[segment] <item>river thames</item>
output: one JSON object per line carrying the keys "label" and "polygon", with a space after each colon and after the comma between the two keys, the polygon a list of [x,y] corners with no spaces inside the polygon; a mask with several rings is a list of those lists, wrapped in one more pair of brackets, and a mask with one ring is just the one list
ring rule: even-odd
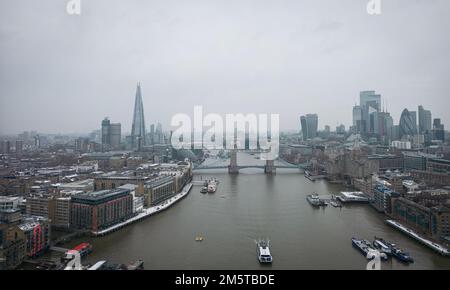
{"label": "river thames", "polygon": [[[195,171],[195,178],[215,177],[220,181],[217,192],[213,194],[200,194],[200,186],[194,186],[188,196],[167,210],[101,238],[90,238],[74,241],[66,247],[72,246],[82,241],[87,241],[93,244],[93,253],[82,263],[91,263],[105,259],[113,263],[126,263],[139,259],[144,260],[145,269],[366,269],[367,260],[351,245],[351,238],[356,237],[372,240],[375,235],[395,243],[401,248],[409,252],[415,260],[415,264],[405,265],[392,258],[382,264],[382,269],[450,269],[450,259],[440,256],[385,224],[385,217],[366,204],[347,205],[342,208],[327,207],[320,209],[314,208],[306,201],[306,195],[315,192],[321,195],[338,194],[343,188],[339,185],[329,184],[325,181],[310,182],[297,169],[278,169],[276,176],[266,176],[261,169],[244,169],[237,175],[229,175],[225,170],[203,171]],[[257,261],[255,239],[266,238],[270,240],[272,253],[274,260],[271,266],[261,266]],[[238,163],[243,164],[262,162],[247,154],[240,153]],[[201,242],[195,241],[196,235],[202,235],[205,239]]]}

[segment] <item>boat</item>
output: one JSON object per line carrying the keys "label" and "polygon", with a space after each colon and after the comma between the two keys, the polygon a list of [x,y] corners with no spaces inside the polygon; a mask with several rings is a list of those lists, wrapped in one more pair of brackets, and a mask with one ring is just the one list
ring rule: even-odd
{"label": "boat", "polygon": [[109,264],[107,260],[103,260],[96,262],[94,265],[85,267],[88,270],[110,270],[108,271],[115,270],[144,270],[144,264],[143,260],[138,260],[134,262],[127,264]]}
{"label": "boat", "polygon": [[131,263],[127,265],[127,270],[144,270],[144,261],[142,260],[138,260],[136,261]]}
{"label": "boat", "polygon": [[204,236],[196,236],[195,241],[200,242],[202,242],[204,238],[202,237]]}
{"label": "boat", "polygon": [[260,239],[257,243],[257,251],[258,259],[260,263],[272,263],[272,256],[270,252],[269,245],[269,241],[261,240]]}
{"label": "boat", "polygon": [[387,255],[391,255],[392,254],[391,247],[388,246],[383,239],[378,239],[376,236],[375,239],[373,242],[373,246],[381,252],[387,254]]}
{"label": "boat", "polygon": [[306,195],[308,196],[306,197],[308,202],[313,206],[319,206],[321,205],[321,201],[318,195],[319,194],[314,193],[310,195]]}
{"label": "boat", "polygon": [[215,180],[211,180],[208,184],[207,188],[207,192],[210,193],[215,193],[217,189],[217,184]]}
{"label": "boat", "polygon": [[208,192],[208,188],[209,187],[206,186],[202,187],[202,188],[200,192],[203,193],[207,193]]}
{"label": "boat", "polygon": [[410,254],[405,252],[397,247],[396,244],[391,243],[381,238],[379,238],[375,237],[373,244],[374,244],[374,247],[379,247],[383,249],[382,251],[389,255],[394,257],[398,260],[404,263],[413,263],[414,261]]}
{"label": "boat", "polygon": [[340,195],[339,195],[335,198],[342,203],[366,203],[370,200],[369,199],[363,192],[341,192]]}
{"label": "boat", "polygon": [[341,208],[342,206],[342,204],[337,201],[333,200],[331,200],[330,203],[332,206],[338,208],[338,207]]}
{"label": "boat", "polygon": [[315,182],[315,178],[313,177],[309,171],[305,170],[304,175],[306,178],[313,182]]}
{"label": "boat", "polygon": [[362,253],[368,260],[373,260],[378,251],[379,255],[380,253],[380,258],[384,260],[388,260],[388,256],[384,253],[380,252],[372,247],[371,243],[367,240],[361,239],[352,238],[352,245]]}
{"label": "boat", "polygon": [[322,206],[326,206],[329,204],[323,200],[320,199],[318,194],[316,193],[314,193],[310,195],[307,195],[307,199],[309,203],[313,206],[319,207]]}
{"label": "boat", "polygon": [[92,245],[88,243],[81,243],[72,249],[66,252],[68,253],[65,254],[74,254],[77,252],[79,253],[80,257],[84,257],[88,255],[92,252]]}

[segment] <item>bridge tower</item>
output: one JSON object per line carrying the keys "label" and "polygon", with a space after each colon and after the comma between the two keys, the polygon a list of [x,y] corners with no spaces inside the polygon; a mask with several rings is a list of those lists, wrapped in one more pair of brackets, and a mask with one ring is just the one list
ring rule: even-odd
{"label": "bridge tower", "polygon": [[230,152],[230,164],[228,168],[229,175],[230,174],[237,174],[239,173],[239,169],[237,163],[237,147],[235,143],[234,148]]}
{"label": "bridge tower", "polygon": [[276,174],[276,168],[274,164],[274,160],[266,160],[266,164],[264,168],[264,170],[265,174],[274,175]]}

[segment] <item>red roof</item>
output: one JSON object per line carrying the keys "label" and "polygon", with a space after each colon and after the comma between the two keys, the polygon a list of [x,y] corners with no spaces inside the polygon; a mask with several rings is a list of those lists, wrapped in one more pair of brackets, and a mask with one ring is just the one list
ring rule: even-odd
{"label": "red roof", "polygon": [[77,251],[80,251],[91,246],[90,245],[89,243],[82,243],[78,245],[71,250]]}

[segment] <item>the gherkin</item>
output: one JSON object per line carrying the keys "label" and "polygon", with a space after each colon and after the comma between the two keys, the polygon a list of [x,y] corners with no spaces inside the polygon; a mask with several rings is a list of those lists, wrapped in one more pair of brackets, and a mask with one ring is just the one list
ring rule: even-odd
{"label": "the gherkin", "polygon": [[135,104],[133,118],[132,126],[131,135],[132,148],[138,150],[142,149],[142,146],[146,145],[145,128],[144,110],[143,105],[141,89],[140,83],[138,83],[136,93],[135,100]]}

